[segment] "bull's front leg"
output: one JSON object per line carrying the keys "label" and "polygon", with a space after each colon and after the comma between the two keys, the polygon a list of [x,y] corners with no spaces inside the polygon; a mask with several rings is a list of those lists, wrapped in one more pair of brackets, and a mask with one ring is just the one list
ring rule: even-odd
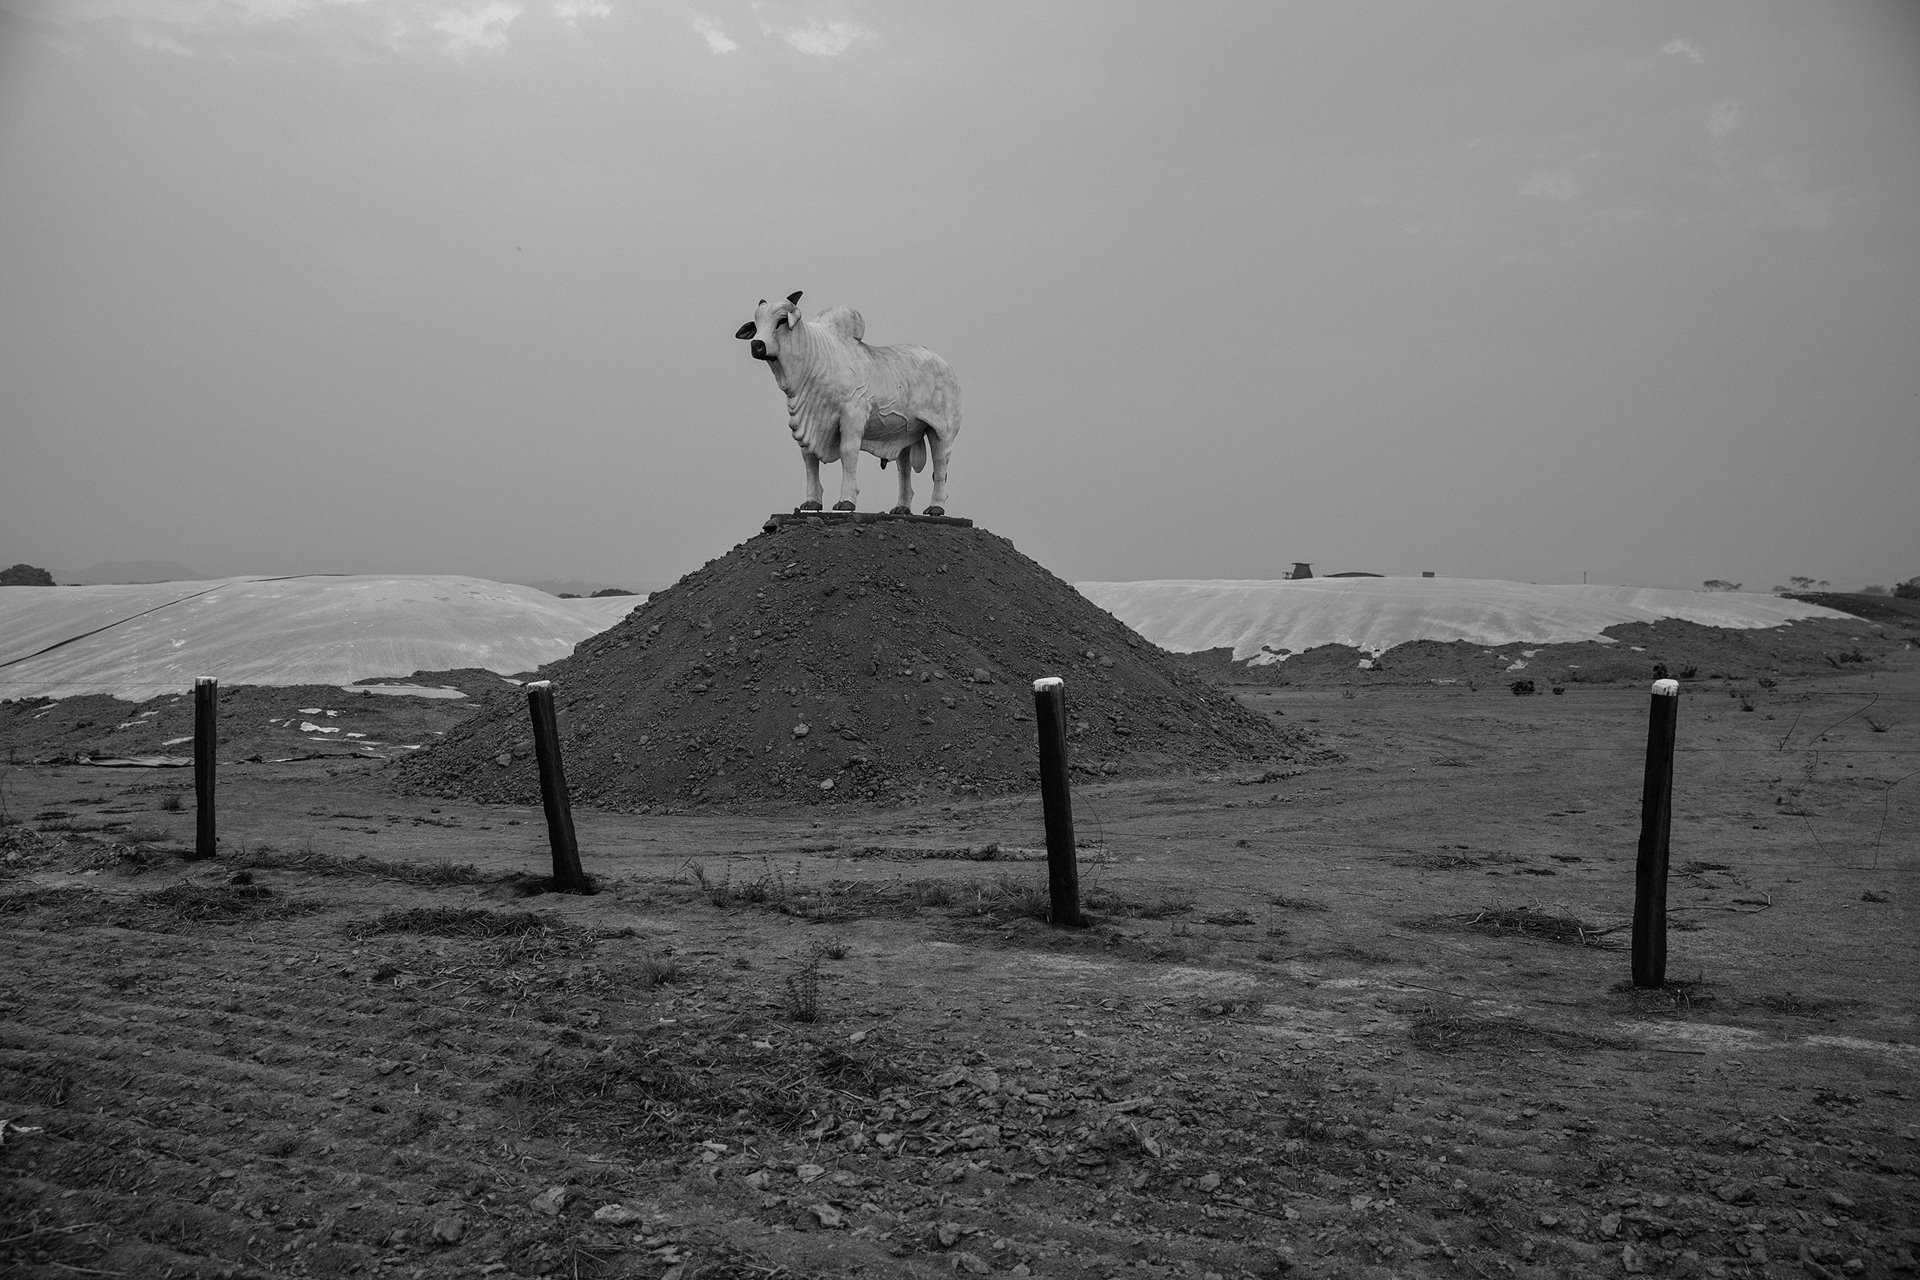
{"label": "bull's front leg", "polygon": [[842,470],[839,500],[833,506],[836,511],[854,511],[859,490],[856,473],[865,424],[865,412],[843,414],[839,441],[840,459]]}
{"label": "bull's front leg", "polygon": [[802,454],[806,477],[806,498],[799,510],[817,511],[822,509],[823,487],[820,475],[820,460],[817,455],[803,448]]}

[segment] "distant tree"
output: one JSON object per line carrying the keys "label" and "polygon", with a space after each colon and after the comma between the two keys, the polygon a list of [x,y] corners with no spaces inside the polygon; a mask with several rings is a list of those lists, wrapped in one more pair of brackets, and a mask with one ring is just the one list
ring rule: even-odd
{"label": "distant tree", "polygon": [[591,593],[591,598],[629,596],[637,594],[633,591],[615,587],[610,587],[597,590]]}
{"label": "distant tree", "polygon": [[1909,599],[1920,599],[1920,577],[1915,577],[1897,585],[1893,589],[1893,595],[1898,598]]}
{"label": "distant tree", "polygon": [[557,598],[566,599],[577,599],[581,597],[577,593],[563,592],[559,592]]}
{"label": "distant tree", "polygon": [[1860,594],[1872,596],[1886,596],[1890,594],[1889,588],[1879,585],[1869,585],[1861,588]]}
{"label": "distant tree", "polygon": [[1739,591],[1743,584],[1717,579],[1704,580],[1702,586],[1704,590],[1710,592],[1720,592]]}
{"label": "distant tree", "polygon": [[1797,575],[1789,577],[1790,589],[1796,591],[1825,590],[1831,585],[1827,580],[1816,580],[1810,577]]}
{"label": "distant tree", "polygon": [[19,563],[0,571],[0,585],[25,586],[50,586],[57,585],[48,570],[23,563]]}

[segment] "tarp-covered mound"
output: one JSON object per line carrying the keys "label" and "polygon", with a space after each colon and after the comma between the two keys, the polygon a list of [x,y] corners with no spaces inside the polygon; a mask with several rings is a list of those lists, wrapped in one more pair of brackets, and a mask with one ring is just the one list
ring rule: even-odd
{"label": "tarp-covered mound", "polygon": [[1264,663],[1333,643],[1376,654],[1413,640],[1467,641],[1486,646],[1611,641],[1603,632],[1616,624],[1676,619],[1717,628],[1768,628],[1807,618],[1845,619],[1847,615],[1812,604],[1770,595],[1594,585],[1533,584],[1477,579],[1384,577],[1259,581],[1230,580],[1083,582],[1077,588],[1151,641],[1179,654],[1230,647],[1235,661]]}
{"label": "tarp-covered mound", "polygon": [[[1284,756],[1294,744],[1260,717],[1212,689],[1003,539],[979,529],[896,519],[871,523],[796,523],[761,535],[691,574],[541,673],[554,681],[567,779],[574,796],[609,807],[778,800],[888,802],[932,794],[983,795],[1029,790],[1037,785],[1031,681],[1050,674],[1066,678],[1073,767],[1108,775],[1215,768]],[[401,767],[402,788],[483,801],[536,803],[539,793],[525,699],[502,698]]]}
{"label": "tarp-covered mound", "polygon": [[0,699],[105,694],[138,701],[191,688],[196,676],[213,676],[226,685],[343,685],[366,679],[459,668],[482,668],[503,674],[527,671],[567,654],[582,639],[604,629],[638,602],[634,597],[562,600],[535,589],[462,576],[388,575],[310,575],[112,586],[0,588]]}

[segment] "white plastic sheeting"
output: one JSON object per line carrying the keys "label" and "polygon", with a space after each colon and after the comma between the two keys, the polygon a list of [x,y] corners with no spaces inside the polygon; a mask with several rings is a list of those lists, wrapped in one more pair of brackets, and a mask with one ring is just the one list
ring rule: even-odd
{"label": "white plastic sheeting", "polygon": [[507,673],[529,670],[569,654],[578,642],[613,625],[646,597],[632,596],[564,600],[527,587],[462,576],[356,575],[256,578],[109,586],[0,588],[0,698],[105,693],[135,701],[190,689],[195,676],[212,676],[229,685],[349,684],[357,680],[467,667]]}
{"label": "white plastic sheeting", "polygon": [[1675,618],[1715,627],[1762,629],[1805,618],[1846,618],[1836,611],[1771,595],[1592,585],[1542,585],[1479,579],[1386,577],[1289,580],[1186,580],[1078,583],[1076,589],[1146,638],[1177,653],[1229,646],[1236,660],[1264,663],[1331,642],[1377,654],[1409,640],[1466,640],[1491,646],[1512,643],[1548,644],[1607,639],[1600,632],[1616,623]]}

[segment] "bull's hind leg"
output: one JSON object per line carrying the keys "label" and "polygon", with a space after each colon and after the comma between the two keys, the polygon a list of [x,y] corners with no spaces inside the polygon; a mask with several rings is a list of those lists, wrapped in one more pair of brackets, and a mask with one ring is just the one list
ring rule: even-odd
{"label": "bull's hind leg", "polygon": [[889,514],[897,515],[911,515],[911,504],[913,499],[911,457],[911,449],[903,451],[893,462],[898,475],[898,502]]}
{"label": "bull's hind leg", "polygon": [[806,477],[806,498],[801,505],[800,510],[818,511],[822,509],[823,487],[820,475],[820,461],[817,456],[803,449],[802,454]]}
{"label": "bull's hind leg", "polygon": [[936,431],[929,431],[926,437],[932,457],[932,486],[931,503],[924,513],[931,516],[944,516],[947,497],[948,465],[952,446],[951,437],[944,437]]}

